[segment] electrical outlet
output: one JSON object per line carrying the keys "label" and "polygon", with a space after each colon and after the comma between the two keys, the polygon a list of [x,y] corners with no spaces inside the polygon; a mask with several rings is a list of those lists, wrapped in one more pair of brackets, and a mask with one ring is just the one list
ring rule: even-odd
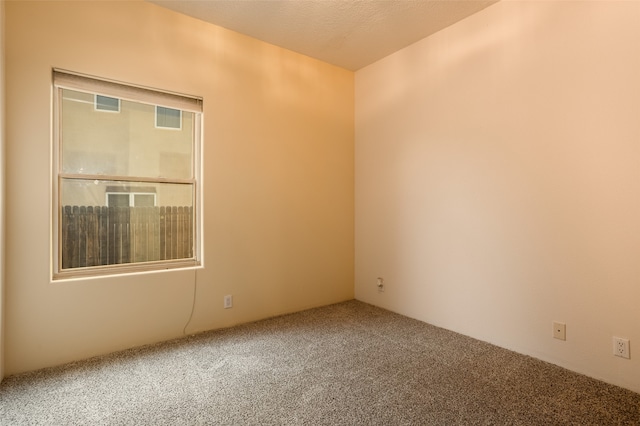
{"label": "electrical outlet", "polygon": [[384,279],[380,277],[378,277],[377,280],[377,284],[378,292],[384,292],[385,290]]}
{"label": "electrical outlet", "polygon": [[224,296],[224,307],[225,309],[232,308],[233,304],[233,296],[231,295],[228,295]]}
{"label": "electrical outlet", "polygon": [[630,359],[629,340],[624,338],[617,337],[613,336],[613,351],[614,355],[623,358]]}
{"label": "electrical outlet", "polygon": [[562,340],[566,340],[566,324],[558,322],[553,322],[553,337],[556,339]]}

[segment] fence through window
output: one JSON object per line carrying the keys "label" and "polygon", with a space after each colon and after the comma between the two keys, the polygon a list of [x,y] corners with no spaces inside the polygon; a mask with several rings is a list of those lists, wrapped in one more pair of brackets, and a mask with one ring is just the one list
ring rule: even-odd
{"label": "fence through window", "polygon": [[193,259],[193,213],[192,206],[134,207],[76,206],[62,206],[62,269],[95,266],[144,262],[177,259]]}

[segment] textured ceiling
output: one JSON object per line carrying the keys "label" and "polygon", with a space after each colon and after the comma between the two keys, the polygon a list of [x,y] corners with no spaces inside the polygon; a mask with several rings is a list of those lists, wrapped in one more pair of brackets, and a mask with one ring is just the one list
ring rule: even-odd
{"label": "textured ceiling", "polygon": [[321,60],[351,70],[355,71],[485,8],[499,0],[285,0],[147,0],[173,10]]}

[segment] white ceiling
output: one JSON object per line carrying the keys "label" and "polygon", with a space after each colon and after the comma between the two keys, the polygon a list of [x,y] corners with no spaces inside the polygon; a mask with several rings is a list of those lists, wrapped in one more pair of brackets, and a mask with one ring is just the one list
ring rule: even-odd
{"label": "white ceiling", "polygon": [[147,0],[173,10],[321,60],[353,71],[357,70],[434,33],[485,8],[499,0]]}

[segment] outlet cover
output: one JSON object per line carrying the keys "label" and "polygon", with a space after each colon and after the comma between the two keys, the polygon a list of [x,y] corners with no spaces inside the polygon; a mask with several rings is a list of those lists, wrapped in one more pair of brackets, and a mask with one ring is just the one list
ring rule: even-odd
{"label": "outlet cover", "polygon": [[553,337],[556,339],[562,340],[566,340],[566,324],[564,323],[557,322],[553,322]]}
{"label": "outlet cover", "polygon": [[624,338],[617,337],[613,337],[613,351],[614,355],[623,358],[630,359],[629,340]]}
{"label": "outlet cover", "polygon": [[231,295],[228,295],[224,296],[224,308],[227,309],[232,308],[233,304],[233,296]]}

